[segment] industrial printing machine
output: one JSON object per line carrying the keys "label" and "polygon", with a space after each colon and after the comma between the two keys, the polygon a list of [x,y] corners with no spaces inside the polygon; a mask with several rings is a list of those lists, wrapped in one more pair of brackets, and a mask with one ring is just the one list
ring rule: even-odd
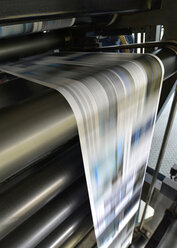
{"label": "industrial printing machine", "polygon": [[[65,248],[82,247],[89,248],[97,246],[93,232],[93,225],[86,185],[83,164],[75,118],[71,108],[63,96],[54,90],[8,73],[1,71],[0,76],[0,247],[4,248],[59,247]],[[75,52],[110,52],[152,53],[161,59],[165,69],[165,74],[158,112],[159,116],[167,100],[174,90],[175,86],[177,66],[177,19],[177,4],[172,0],[116,0],[102,1],[56,0],[6,1],[0,0],[0,64],[17,61],[21,58],[28,58],[43,54],[54,54],[58,56]],[[142,227],[143,221],[139,224],[141,228],[136,230],[132,247],[160,248],[177,247],[175,243],[169,237],[177,228],[176,220],[177,214],[177,189],[176,182],[159,174],[159,169],[176,109],[177,92],[174,99],[156,170],[147,169],[143,192],[149,191],[148,198],[144,200],[149,202],[154,188],[172,200],[172,207],[166,211],[161,222],[149,239],[145,239],[146,233]],[[51,26],[47,23],[60,20],[59,24]],[[157,38],[164,28],[163,40]],[[174,177],[177,173],[175,166],[171,171]],[[139,241],[140,232],[142,235]]]}

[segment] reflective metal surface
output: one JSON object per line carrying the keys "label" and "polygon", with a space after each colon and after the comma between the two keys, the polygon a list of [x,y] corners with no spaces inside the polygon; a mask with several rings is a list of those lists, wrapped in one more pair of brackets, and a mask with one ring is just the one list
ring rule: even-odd
{"label": "reflective metal surface", "polygon": [[0,171],[0,182],[1,182],[26,167],[33,162],[36,161],[45,156],[58,147],[65,143],[77,134],[77,130],[75,118],[69,105],[65,99],[57,92],[53,90],[49,93],[43,95],[36,99],[33,99],[19,105],[0,110],[0,117],[1,121],[0,130]]}
{"label": "reflective metal surface", "polygon": [[9,38],[5,38],[0,40],[0,61],[2,62],[17,59],[21,57],[30,56],[50,51],[51,50],[57,48],[65,43],[65,37],[62,32],[58,33],[59,32],[50,32],[46,33],[43,33],[27,35],[22,36],[14,38],[15,37]]}
{"label": "reflective metal surface", "polygon": [[[0,84],[0,109],[7,107],[11,105],[19,103],[22,101],[35,97],[39,96],[43,94],[48,91],[48,92],[52,90],[47,87],[45,87],[41,85],[28,81],[24,79],[19,78],[15,78],[11,79],[12,76],[7,74],[6,76],[6,80],[10,80],[4,83]],[[0,74],[0,81],[1,79],[3,80]]]}
{"label": "reflective metal surface", "polygon": [[24,22],[24,20],[29,21],[34,20],[49,19],[58,17],[63,18],[70,16],[80,16],[87,15],[95,13],[96,14],[115,12],[135,12],[139,10],[147,10],[151,6],[151,2],[147,0],[143,1],[139,0],[126,0],[122,1],[122,0],[101,1],[95,0],[96,1],[82,0],[84,1],[76,0],[64,0],[66,1],[58,0],[49,0],[51,1],[43,0],[35,0],[27,1],[25,0],[25,4],[22,0],[15,1],[12,5],[10,0],[5,0],[7,1],[2,1],[1,5],[0,14],[0,23],[13,23]]}
{"label": "reflective metal surface", "polygon": [[79,243],[80,241],[82,244],[82,240],[86,238],[87,234],[92,230],[93,226],[92,218],[90,214],[89,216],[86,217],[79,227],[67,240],[60,248],[72,248],[76,247]]}
{"label": "reflective metal surface", "polygon": [[[82,226],[85,221],[87,221],[89,216],[90,216],[91,219],[91,214],[89,210],[89,202],[86,202],[86,204],[82,205],[77,211],[73,213],[71,217],[70,217],[61,225],[56,229],[45,239],[36,247],[40,248],[55,248],[59,247],[73,234]],[[89,222],[88,224],[88,230],[89,228]]]}
{"label": "reflective metal surface", "polygon": [[55,197],[59,193],[62,191],[70,184],[84,173],[83,170],[82,158],[79,145],[75,145],[73,148],[67,149],[63,155],[62,154],[52,160],[43,168],[43,167],[38,171],[33,173],[23,180],[16,185],[11,188],[0,195],[0,240],[11,231],[18,226],[33,214]]}
{"label": "reflective metal surface", "polygon": [[159,49],[154,52],[154,54],[160,58],[163,63],[165,70],[164,80],[165,80],[177,72],[177,47],[176,49],[176,53],[175,50],[172,50],[168,48],[164,49],[166,48],[163,49]]}
{"label": "reflective metal surface", "polygon": [[51,92],[38,98],[39,99],[32,100],[20,105],[16,106],[0,111],[0,117],[1,121],[0,130],[0,162],[1,160],[0,169],[0,183],[6,179],[35,161],[46,155],[48,153],[69,140],[77,134],[77,130],[75,118],[69,105],[62,95],[57,92],[51,90]]}
{"label": "reflective metal surface", "polygon": [[69,216],[88,199],[87,190],[85,184],[84,186],[84,181],[78,181],[76,185],[74,185],[62,194],[58,196],[44,207],[35,214],[20,226],[8,235],[2,240],[0,242],[0,247],[17,248],[30,248],[34,247],[42,241],[46,237]]}
{"label": "reflective metal surface", "polygon": [[158,248],[176,248],[177,242],[177,221],[175,218],[174,220],[169,227],[167,232],[162,239],[158,246]]}

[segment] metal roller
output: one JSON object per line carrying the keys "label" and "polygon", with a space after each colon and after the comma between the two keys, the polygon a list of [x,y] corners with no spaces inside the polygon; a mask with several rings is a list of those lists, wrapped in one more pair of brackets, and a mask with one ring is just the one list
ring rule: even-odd
{"label": "metal roller", "polygon": [[[91,218],[91,215],[89,207],[89,202],[86,202],[85,204],[80,207],[77,211],[73,213],[71,217],[70,217],[61,225],[57,228],[47,237],[35,248],[56,248],[61,247],[64,243],[64,242],[68,240],[68,238],[72,236],[83,224],[85,222],[89,219],[87,218]],[[89,224],[87,221],[87,227],[89,230]]]}
{"label": "metal roller", "polygon": [[9,38],[5,38],[0,40],[0,62],[2,62],[17,59],[23,57],[30,56],[50,51],[50,50],[58,48],[64,45],[66,36],[64,32],[60,31],[61,32],[54,32],[44,33],[25,35],[21,36],[14,38],[15,37]]}
{"label": "metal roller", "polygon": [[[51,92],[34,100],[30,100],[26,103],[3,110],[0,111],[1,124],[0,127],[0,158],[1,162],[0,167],[0,182],[1,182],[26,167],[33,162],[38,160],[59,146],[66,142],[77,134],[77,127],[74,115],[68,103],[60,93],[51,90]],[[168,75],[168,69],[166,70],[166,75]],[[163,59],[162,62],[166,65]]]}
{"label": "metal roller", "polygon": [[[51,89],[24,79],[20,78],[15,78],[15,77],[11,79],[11,75],[9,75],[9,81],[6,82],[1,85],[0,86],[0,109],[10,106],[14,104],[20,103],[20,102],[31,98],[38,97],[43,94],[47,92],[51,91]],[[8,73],[6,77],[8,81]],[[0,76],[0,81],[1,79],[1,74]]]}
{"label": "metal roller", "polygon": [[75,180],[81,176],[84,172],[83,169],[82,158],[79,145],[75,145],[75,146],[65,151],[63,155],[61,154],[49,162],[48,162],[46,166],[41,168],[39,171],[33,173],[11,188],[0,195],[0,239],[1,239],[18,226],[51,200],[58,194],[62,191]]}
{"label": "metal roller", "polygon": [[[84,220],[79,227],[64,243],[60,248],[74,248],[81,242],[82,242],[83,238],[84,240],[92,229],[93,231],[93,223],[91,215],[88,215],[86,219],[84,219]],[[96,242],[95,240],[94,244]]]}
{"label": "metal roller", "polygon": [[25,222],[4,238],[0,242],[0,247],[17,248],[30,248],[35,247],[57,227],[77,209],[86,201],[88,200],[86,185],[84,184],[85,180],[81,181],[83,182],[79,181],[74,185],[66,191],[61,194],[54,199]]}
{"label": "metal roller", "polygon": [[57,92],[58,91],[50,90],[52,91],[37,98],[30,100],[18,105],[0,110],[0,117],[1,121],[0,130],[0,138],[1,136],[0,145],[0,182],[1,182],[23,169],[32,163],[47,155],[52,151],[65,143],[77,134],[77,130],[75,118],[69,105],[62,95]]}
{"label": "metal roller", "polygon": [[169,49],[170,48],[163,48],[165,49],[160,49],[156,50],[153,54],[154,54],[161,59],[162,62],[164,66],[165,70],[164,80],[168,79],[171,76],[175,73],[177,72],[177,51]]}

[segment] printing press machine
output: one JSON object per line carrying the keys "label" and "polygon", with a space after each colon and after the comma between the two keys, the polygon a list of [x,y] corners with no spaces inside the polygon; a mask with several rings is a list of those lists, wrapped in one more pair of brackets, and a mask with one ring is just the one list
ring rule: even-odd
{"label": "printing press machine", "polygon": [[[88,197],[83,164],[75,118],[71,108],[63,96],[54,90],[49,88],[4,72],[0,72],[0,225],[0,248],[60,247],[64,248],[81,247],[89,248],[97,246],[93,232],[93,225]],[[111,0],[107,1],[51,0],[12,1],[8,0],[0,0],[0,63],[16,61],[22,58],[51,54],[58,56],[75,52],[115,52],[152,53],[160,58],[165,68],[165,74],[159,106],[158,114],[159,116],[169,97],[176,87],[177,55],[177,19],[177,3],[172,0]],[[153,183],[157,196],[164,195],[170,199],[171,206],[165,213],[160,224],[149,236],[144,228],[135,230],[135,237],[131,247],[172,247],[176,247],[176,243],[172,240],[177,229],[177,187],[176,182],[159,174],[159,167],[156,172],[148,168],[146,174],[142,197],[146,202],[146,197],[149,186]],[[39,23],[60,20],[56,27],[38,28],[31,30],[19,29],[20,25],[27,23]],[[176,107],[176,94],[174,102],[161,156],[163,155]],[[164,29],[163,39],[159,38]],[[177,173],[174,167],[174,174]]]}

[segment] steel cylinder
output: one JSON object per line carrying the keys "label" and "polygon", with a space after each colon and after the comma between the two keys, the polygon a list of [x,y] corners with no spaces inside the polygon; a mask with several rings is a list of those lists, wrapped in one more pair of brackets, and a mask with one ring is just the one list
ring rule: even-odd
{"label": "steel cylinder", "polygon": [[[72,216],[67,219],[64,223],[57,228],[47,237],[35,248],[56,248],[60,247],[76,232],[84,225],[84,222],[86,222],[89,231],[89,225],[88,218],[90,217],[91,220],[91,214],[89,210],[89,202],[86,202],[85,204],[80,207],[77,211],[72,214]],[[72,247],[70,246],[69,246],[70,248]]]}
{"label": "steel cylinder", "polygon": [[0,247],[17,248],[31,248],[35,247],[53,231],[77,209],[85,202],[88,200],[87,190],[84,181],[79,181],[74,185],[66,191],[59,195],[55,198],[49,203],[41,209],[30,218],[21,225],[0,241]]}
{"label": "steel cylinder", "polygon": [[13,37],[8,38],[4,38],[0,40],[0,62],[8,61],[16,59],[23,57],[30,56],[42,53],[47,52],[53,49],[58,48],[64,45],[65,41],[65,36],[64,32],[60,31],[61,32],[53,31],[55,32],[42,33],[26,35],[23,35],[15,38]]}
{"label": "steel cylinder", "polygon": [[0,110],[0,117],[1,121],[0,130],[0,171],[0,182],[3,181],[34,162],[49,154],[49,153],[65,143],[77,134],[77,129],[74,115],[69,105],[63,96],[56,91],[53,90],[39,97],[11,107]]}
{"label": "steel cylinder", "polygon": [[28,176],[8,190],[7,190],[0,195],[0,239],[1,239],[27,219],[31,216],[51,200],[58,194],[62,192],[66,187],[72,183],[82,175],[84,174],[83,169],[82,158],[80,150],[79,144],[77,144],[72,147],[66,150],[64,154],[60,154],[45,165],[41,167],[39,171],[35,172]]}

